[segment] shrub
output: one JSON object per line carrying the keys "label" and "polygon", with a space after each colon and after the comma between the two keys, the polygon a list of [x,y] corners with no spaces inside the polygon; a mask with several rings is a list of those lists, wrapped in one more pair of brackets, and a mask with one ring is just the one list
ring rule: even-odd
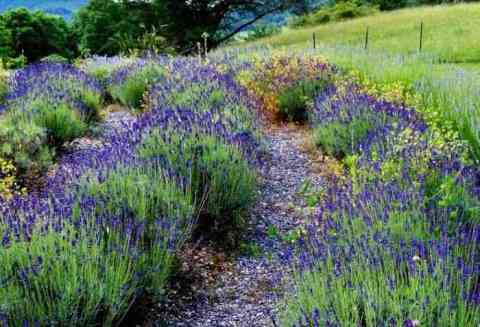
{"label": "shrub", "polygon": [[[56,324],[74,326],[83,326],[96,324],[109,325],[120,319],[129,307],[135,288],[135,268],[127,254],[112,249],[108,239],[94,238],[97,234],[87,230],[76,233],[72,227],[66,227],[65,231],[60,233],[51,231],[45,233],[35,232],[29,242],[11,242],[9,247],[0,247],[0,276],[4,282],[0,290],[0,306],[2,310],[2,323],[15,326],[28,325],[47,325]],[[122,245],[128,249],[128,241]]]}
{"label": "shrub", "polygon": [[289,25],[294,28],[300,28],[306,26],[313,26],[338,21],[372,15],[380,11],[377,5],[363,4],[356,2],[339,2],[334,5],[323,7],[311,13],[301,16],[297,16],[291,19]]}
{"label": "shrub", "polygon": [[[226,121],[230,120],[238,131],[248,131],[253,129],[254,123],[253,124],[254,117],[252,111],[243,103],[234,101],[234,96],[230,95],[228,89],[224,89],[220,86],[216,85],[206,85],[202,83],[194,83],[163,96],[164,105],[169,105],[182,108],[195,108],[195,111],[203,113],[211,112],[214,120],[221,121]],[[156,99],[158,102],[160,99]]]}
{"label": "shrub", "polygon": [[281,325],[320,326],[377,326],[458,325],[473,326],[479,323],[479,304],[478,238],[480,234],[478,215],[478,168],[464,159],[462,148],[453,147],[443,151],[421,114],[402,105],[403,93],[393,92],[394,103],[372,97],[352,83],[339,84],[317,98],[311,115],[318,142],[331,153],[349,154],[345,161],[349,175],[331,186],[328,192],[323,193],[316,209],[318,216],[298,243],[296,256],[290,261],[296,268],[296,292],[286,298],[286,306],[281,316]]}
{"label": "shrub", "polygon": [[4,62],[5,67],[8,69],[20,69],[24,68],[27,64],[28,60],[24,55],[19,55],[18,57],[12,58],[6,58]]}
{"label": "shrub", "polygon": [[76,61],[76,64],[81,70],[85,72],[99,81],[106,87],[110,78],[114,72],[134,62],[134,58],[122,57],[119,56],[113,57],[92,56],[86,59]]}
{"label": "shrub", "polygon": [[52,162],[53,152],[48,146],[46,131],[32,122],[23,120],[17,115],[7,114],[0,118],[0,156],[13,162],[17,168],[17,173],[23,175],[31,171],[42,170],[47,168]]}
{"label": "shrub", "polygon": [[31,110],[35,111],[35,106],[31,105],[40,100],[54,104],[64,103],[74,110],[87,122],[94,120],[99,118],[99,112],[103,102],[103,88],[96,80],[70,65],[51,63],[40,63],[42,64],[31,65],[21,70],[17,70],[10,78],[10,89],[7,98],[7,104],[10,111],[22,110],[27,112]]}
{"label": "shrub", "polygon": [[[101,179],[87,175],[80,181],[82,192],[97,199],[98,205],[96,209],[98,214],[105,214],[122,219],[126,219],[132,216],[137,220],[146,224],[147,228],[159,217],[169,217],[179,219],[178,223],[184,225],[192,215],[193,198],[189,194],[189,190],[184,190],[176,184],[181,182],[172,180],[161,168],[153,162],[150,167],[146,166],[140,166],[133,168],[117,168]],[[149,235],[152,239],[155,235]]]}
{"label": "shrub", "polygon": [[243,227],[242,215],[255,198],[256,184],[256,176],[240,152],[235,146],[227,144],[213,136],[197,134],[186,134],[176,133],[172,130],[169,136],[162,135],[158,130],[151,132],[138,149],[142,158],[160,158],[181,175],[187,178],[197,202],[197,211],[207,218],[207,224],[215,229],[226,230],[237,227]]}
{"label": "shrub", "polygon": [[308,107],[318,93],[322,92],[327,85],[327,81],[319,79],[314,81],[301,81],[299,84],[289,88],[280,94],[278,100],[278,113],[281,119],[286,119],[290,121],[305,121],[308,116]]}
{"label": "shrub", "polygon": [[[278,118],[279,112],[279,101],[283,101],[282,105],[286,108],[290,105],[303,107],[299,95],[303,93],[303,88],[310,93],[331,79],[332,74],[331,67],[328,65],[323,57],[315,56],[302,56],[295,54],[280,52],[276,52],[272,55],[258,56],[252,56],[251,65],[256,68],[251,72],[246,74],[244,69],[238,74],[237,79],[249,92],[252,97],[257,100],[257,105],[262,112],[270,118]],[[287,94],[282,94],[287,91]]]}
{"label": "shrub", "polygon": [[425,188],[426,204],[431,208],[442,211],[447,209],[450,214],[449,220],[444,227],[450,232],[454,231],[457,225],[464,225],[469,227],[473,226],[480,225],[480,200],[472,194],[475,187],[473,184],[475,177],[461,174],[449,174],[443,175],[433,170],[427,177]]}
{"label": "shrub", "polygon": [[328,154],[339,158],[356,153],[359,149],[358,147],[368,135],[388,122],[388,118],[385,113],[377,110],[370,103],[368,97],[353,95],[343,97],[339,95],[335,97],[329,98],[319,97],[316,102],[312,118],[313,123],[315,127],[313,136],[316,144],[320,147]]}
{"label": "shrub", "polygon": [[12,162],[8,160],[2,159],[0,156],[0,202],[3,199],[7,200],[11,198],[15,194],[18,189],[16,178],[16,169]]}
{"label": "shrub", "polygon": [[[139,285],[151,294],[161,298],[164,294],[166,284],[173,262],[173,257],[170,250],[183,240],[184,235],[188,233],[193,213],[193,198],[189,188],[180,186],[182,182],[171,177],[154,161],[145,166],[127,167],[118,167],[111,171],[101,178],[88,175],[84,176],[80,182],[80,193],[96,199],[96,215],[111,217],[124,221],[134,218],[135,222],[142,226],[142,237],[138,240],[136,245],[143,253],[136,264],[136,268],[142,277]],[[169,244],[169,233],[175,232],[177,228],[178,238],[174,244]],[[158,226],[159,219],[166,219],[167,226]]]}
{"label": "shrub", "polygon": [[316,145],[320,147],[329,155],[339,158],[355,153],[358,149],[358,146],[362,140],[366,137],[369,132],[373,130],[374,125],[369,121],[368,117],[358,117],[353,119],[347,124],[339,122],[335,122],[314,128],[314,140]]}
{"label": "shrub", "polygon": [[[474,326],[479,323],[479,310],[474,303],[468,303],[468,297],[475,282],[473,277],[465,277],[456,267],[455,259],[446,257],[443,261],[440,257],[431,260],[414,254],[409,256],[400,249],[393,247],[384,250],[379,246],[367,246],[368,253],[366,258],[360,255],[348,259],[348,263],[340,258],[333,258],[314,266],[313,272],[304,272],[297,289],[296,298],[291,298],[287,310],[282,321],[283,325],[317,326],[337,324],[342,326],[357,325],[376,326],[387,323],[393,326],[414,326],[419,324],[432,325],[451,325]],[[444,287],[443,280],[450,280],[456,287]],[[349,251],[343,247],[340,251]]]}
{"label": "shrub", "polygon": [[262,38],[272,36],[281,32],[281,30],[279,27],[271,25],[261,25],[256,27],[252,30],[248,32],[248,35],[245,40],[248,41],[253,41]]}
{"label": "shrub", "polygon": [[[49,325],[56,324],[74,326],[98,325],[107,326],[114,325],[122,320],[133,302],[145,292],[162,299],[173,263],[175,251],[188,234],[193,212],[192,197],[188,190],[181,187],[179,181],[170,177],[153,161],[142,165],[128,166],[119,164],[104,171],[90,171],[73,184],[63,190],[55,189],[55,198],[44,198],[26,202],[18,201],[14,216],[6,211],[0,211],[0,233],[3,237],[0,246],[0,277],[3,282],[0,292],[1,321],[13,326],[29,324]],[[14,231],[11,227],[12,221],[26,218],[46,220],[23,225]],[[60,195],[64,200],[60,209],[55,203]]]}
{"label": "shrub", "polygon": [[0,114],[2,111],[2,103],[4,102],[4,98],[5,96],[8,92],[8,75],[6,71],[4,71],[0,63]]}
{"label": "shrub", "polygon": [[61,55],[57,54],[52,54],[48,56],[41,59],[40,61],[46,63],[67,64],[69,64],[69,59],[66,58]]}
{"label": "shrub", "polygon": [[126,67],[119,70],[112,78],[111,86],[109,87],[109,91],[114,100],[118,101],[122,104],[132,109],[140,109],[144,95],[150,86],[157,80],[164,76],[165,71],[162,67],[155,63],[151,62],[152,63],[147,62],[137,66]]}
{"label": "shrub", "polygon": [[82,72],[69,65],[45,63],[30,66],[14,72],[9,78],[9,91],[5,98],[6,109],[0,121],[2,128],[0,132],[1,147],[0,156],[13,161],[17,167],[17,173],[23,178],[26,173],[33,172],[38,173],[47,168],[52,161],[56,150],[66,142],[85,135],[90,124],[100,119],[100,113],[103,102],[103,89],[96,81]]}
{"label": "shrub", "polygon": [[81,136],[85,134],[88,128],[87,124],[80,118],[76,112],[63,103],[56,104],[51,104],[41,101],[32,103],[32,105],[37,112],[34,119],[35,124],[41,128],[45,129],[49,145],[56,147],[60,147],[65,143]]}

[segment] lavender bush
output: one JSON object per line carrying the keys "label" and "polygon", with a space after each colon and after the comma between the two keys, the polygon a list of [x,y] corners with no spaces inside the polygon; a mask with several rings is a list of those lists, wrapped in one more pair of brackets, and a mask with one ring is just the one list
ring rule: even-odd
{"label": "lavender bush", "polygon": [[426,125],[414,110],[364,95],[354,86],[338,94],[335,89],[317,99],[313,119],[317,124],[316,135],[318,143],[327,149],[343,151],[350,179],[345,183],[334,186],[323,196],[318,208],[318,217],[296,249],[299,259],[289,259],[298,267],[294,295],[287,300],[281,319],[285,326],[417,326],[421,325],[450,326],[454,325],[475,326],[479,324],[480,272],[478,264],[479,260],[480,225],[478,219],[478,169],[464,162],[456,152],[445,153],[432,145]]}
{"label": "lavender bush", "polygon": [[103,100],[103,89],[97,81],[70,65],[44,63],[32,65],[13,73],[9,79],[9,91],[5,98],[6,103],[4,111],[0,117],[0,156],[14,161],[22,174],[45,169],[51,162],[56,148],[60,147],[65,143],[83,135],[87,132],[89,125],[99,119],[100,111]]}
{"label": "lavender bush", "polygon": [[148,90],[150,86],[165,75],[165,66],[167,62],[167,58],[157,57],[149,58],[139,59],[130,64],[122,66],[113,72],[110,78],[107,82],[108,86],[107,88],[112,98],[130,109],[140,109],[145,94]]}
{"label": "lavender bush", "polygon": [[[234,85],[230,78],[223,85],[213,80],[214,86],[234,90],[226,101],[221,98],[204,103],[202,110],[197,110],[195,102],[150,104],[150,109],[123,127],[107,135],[103,147],[84,150],[63,157],[54,175],[49,177],[45,189],[41,192],[0,202],[0,280],[2,284],[0,292],[0,321],[10,326],[41,325],[61,325],[78,326],[119,324],[137,300],[146,295],[162,300],[173,264],[176,251],[190,235],[199,211],[205,210],[203,200],[215,195],[216,202],[228,198],[233,209],[245,209],[255,191],[254,174],[250,170],[258,161],[257,149],[258,142],[243,111],[230,111],[224,115],[220,108],[234,99],[242,99],[243,89]],[[181,67],[187,63],[198,77],[205,71],[214,71],[213,67],[194,64],[188,59],[170,59],[167,63],[175,76],[175,81],[189,81]],[[208,185],[200,188],[192,179],[193,164],[209,174]],[[176,83],[171,79],[161,89],[157,84],[149,93],[153,98],[159,89],[166,91],[157,97],[175,92]],[[178,160],[173,160],[170,140],[176,140],[178,145],[184,145],[184,152],[178,152]],[[198,93],[198,98],[209,99],[209,93]],[[213,91],[214,87],[206,87],[204,92]],[[233,184],[224,179],[230,175]]]}

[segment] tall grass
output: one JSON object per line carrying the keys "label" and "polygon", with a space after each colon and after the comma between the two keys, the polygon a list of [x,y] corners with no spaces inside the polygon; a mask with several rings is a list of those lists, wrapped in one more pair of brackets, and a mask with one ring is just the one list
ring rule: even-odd
{"label": "tall grass", "polygon": [[448,140],[459,139],[467,144],[475,161],[480,161],[480,132],[479,117],[480,81],[477,74],[460,69],[454,65],[438,66],[438,58],[434,56],[417,54],[409,55],[393,55],[385,53],[367,52],[355,48],[340,46],[329,47],[325,46],[317,50],[346,74],[354,74],[358,79],[360,84],[365,84],[367,88],[373,88],[377,96],[381,96],[382,91],[389,90],[399,93],[399,100],[407,100],[407,105],[414,107],[424,115],[426,120],[431,126],[431,133],[437,134],[438,138]]}
{"label": "tall grass", "polygon": [[459,4],[428,7],[419,7],[388,12],[347,21],[332,23],[304,29],[287,30],[275,36],[257,41],[252,44],[266,44],[274,46],[283,46],[304,48],[312,46],[312,35],[315,31],[317,38],[317,42],[326,45],[334,45],[339,44],[351,46],[363,46],[367,25],[369,29],[370,37],[369,48],[374,51],[385,51],[398,54],[406,54],[418,52],[419,46],[420,23],[424,21],[424,40],[423,47],[424,51],[435,55],[447,62],[480,62],[480,48],[476,46],[479,29],[477,22],[480,11],[480,4]]}

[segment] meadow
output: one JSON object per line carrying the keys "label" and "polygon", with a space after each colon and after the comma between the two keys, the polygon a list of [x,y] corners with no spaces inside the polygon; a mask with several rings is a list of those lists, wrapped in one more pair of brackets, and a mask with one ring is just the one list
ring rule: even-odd
{"label": "meadow", "polygon": [[[432,69],[437,61],[430,55],[408,55],[360,53],[350,46],[324,46],[314,50],[282,50],[263,47],[219,50],[204,58],[149,55],[142,57],[93,57],[70,64],[42,63],[0,75],[0,322],[6,326],[111,326],[120,324],[146,297],[157,303],[164,301],[177,268],[178,254],[186,243],[205,237],[223,248],[237,249],[250,224],[256,223],[248,211],[261,199],[259,176],[269,155],[264,152],[273,126],[292,125],[306,127],[311,155],[320,153],[336,162],[339,169],[317,189],[309,190],[306,200],[313,213],[294,233],[281,236],[279,248],[265,257],[282,264],[286,282],[272,319],[282,326],[479,326],[480,322],[480,219],[479,168],[480,154],[478,77],[452,66],[441,71]],[[134,118],[121,121],[115,128],[106,128],[107,107],[114,103]],[[99,139],[101,146],[69,151],[66,145],[80,138]],[[474,54],[455,54],[463,59]]]}
{"label": "meadow", "polygon": [[318,44],[331,45],[339,45],[363,48],[365,44],[365,37],[367,26],[369,30],[369,39],[368,48],[374,52],[386,52],[392,54],[410,54],[418,52],[420,44],[420,25],[423,21],[424,26],[422,51],[435,55],[441,62],[477,64],[480,62],[480,51],[474,46],[478,32],[478,26],[476,22],[480,13],[480,5],[473,3],[463,4],[417,7],[379,13],[355,19],[338,22],[333,22],[321,25],[297,29],[287,28],[281,33],[258,41],[259,44],[267,44],[275,47],[282,46],[292,48],[303,48],[312,46],[312,34],[316,34]]}

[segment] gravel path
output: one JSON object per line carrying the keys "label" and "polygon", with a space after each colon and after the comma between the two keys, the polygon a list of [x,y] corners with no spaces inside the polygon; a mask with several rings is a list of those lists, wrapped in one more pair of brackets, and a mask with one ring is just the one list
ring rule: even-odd
{"label": "gravel path", "polygon": [[[177,275],[172,278],[174,284],[170,286],[166,302],[161,304],[155,304],[150,302],[138,303],[138,311],[133,307],[132,320],[128,319],[122,326],[168,327],[179,326],[202,327],[276,327],[275,316],[279,301],[285,289],[282,277],[288,276],[288,270],[279,260],[287,246],[288,236],[302,226],[312,213],[299,192],[307,182],[315,190],[325,185],[325,176],[320,173],[332,170],[326,167],[323,159],[315,160],[303,149],[307,130],[294,126],[282,126],[265,130],[265,162],[260,171],[260,187],[257,202],[251,211],[250,224],[242,248],[243,255],[235,257],[203,242],[187,245],[180,254],[180,268]],[[124,124],[135,118],[122,108],[112,107],[107,113],[104,122],[96,129],[100,132],[95,138],[87,137],[76,140],[69,146],[69,151],[76,151],[103,146],[103,137],[113,131],[123,128]]]}
{"label": "gravel path", "polygon": [[225,326],[232,327],[275,326],[275,311],[282,288],[276,281],[280,272],[285,273],[285,268],[277,259],[285,248],[285,235],[301,226],[311,213],[298,193],[306,181],[317,187],[322,186],[323,178],[313,171],[314,164],[307,154],[301,150],[305,132],[297,127],[278,127],[266,132],[266,163],[261,172],[262,184],[257,202],[251,213],[251,225],[246,242],[248,255],[232,258],[207,247],[193,246],[182,255],[187,259],[194,262],[192,267],[185,263],[183,269],[190,278],[192,286],[187,296],[172,301],[166,308],[168,312],[165,319],[165,312],[156,314],[159,320],[160,314],[168,323],[153,323],[148,326],[190,326],[194,327]]}
{"label": "gravel path", "polygon": [[94,135],[86,136],[75,140],[69,143],[66,147],[67,152],[71,153],[94,148],[99,148],[103,146],[105,138],[109,136],[109,134],[117,132],[125,128],[126,124],[131,122],[136,118],[127,109],[118,105],[111,105],[105,109],[105,117],[99,124],[94,127]]}

